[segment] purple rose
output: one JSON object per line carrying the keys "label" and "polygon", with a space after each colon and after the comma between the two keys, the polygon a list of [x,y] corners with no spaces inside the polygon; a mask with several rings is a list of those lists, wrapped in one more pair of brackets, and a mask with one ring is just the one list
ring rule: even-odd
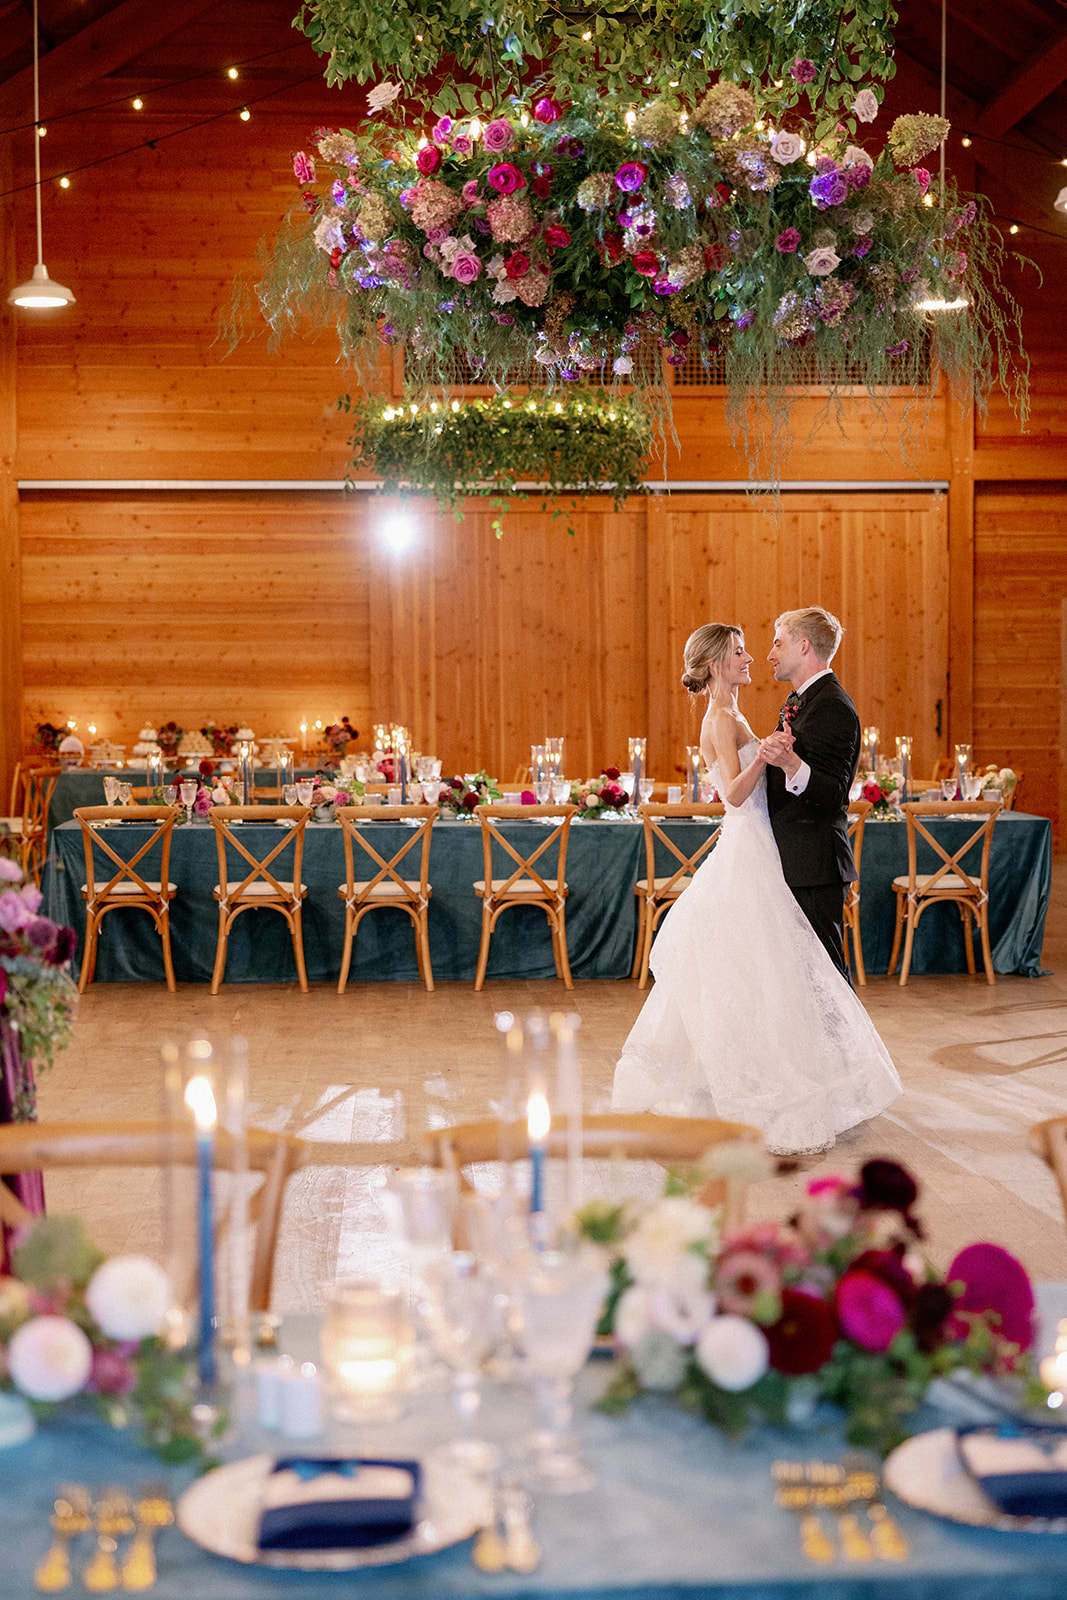
{"label": "purple rose", "polygon": [[13,933],[24,927],[33,914],[25,905],[21,894],[15,891],[6,891],[0,894],[0,930]]}
{"label": "purple rose", "polygon": [[416,165],[420,173],[424,176],[431,176],[441,167],[442,159],[440,151],[435,146],[427,146],[417,152]]}
{"label": "purple rose", "polygon": [[807,85],[814,81],[816,74],[815,64],[808,58],[797,58],[790,69],[790,74],[799,85]]}
{"label": "purple rose", "polygon": [[865,189],[871,183],[872,168],[864,162],[860,162],[848,169],[846,179],[851,189],[856,190]]}
{"label": "purple rose", "polygon": [[535,102],[533,113],[534,119],[538,122],[548,124],[558,120],[562,113],[562,109],[558,102],[551,98],[541,98]]}
{"label": "purple rose", "polygon": [[491,153],[501,153],[512,148],[515,142],[515,134],[511,125],[506,119],[500,118],[488,123],[483,130],[482,139],[484,148]]}
{"label": "purple rose", "polygon": [[647,165],[642,162],[629,162],[622,165],[615,173],[614,180],[617,187],[625,193],[633,193],[641,188],[647,175]]}
{"label": "purple rose", "polygon": [[462,186],[461,197],[465,205],[469,208],[482,203],[477,180],[469,180]]}
{"label": "purple rose", "polygon": [[799,232],[794,228],[790,227],[783,230],[776,238],[775,247],[779,253],[794,253],[797,249],[801,239]]}
{"label": "purple rose", "polygon": [[809,184],[809,194],[819,210],[841,204],[848,197],[848,185],[836,170],[814,177]]}
{"label": "purple rose", "polygon": [[837,164],[832,157],[824,155],[818,158],[815,165],[815,171],[816,175],[824,175],[838,170]]}
{"label": "purple rose", "polygon": [[869,252],[873,245],[873,239],[869,236],[862,236],[855,241],[853,248],[853,254],[860,259],[864,258]]}
{"label": "purple rose", "polygon": [[511,195],[518,189],[525,186],[526,181],[520,170],[510,163],[501,163],[491,168],[487,175],[488,183],[502,195]]}
{"label": "purple rose", "polygon": [[432,130],[431,137],[435,145],[443,146],[448,144],[452,133],[453,123],[450,117],[442,116]]}
{"label": "purple rose", "polygon": [[459,251],[453,259],[452,264],[452,276],[459,282],[463,284],[472,283],[481,274],[482,264],[478,256],[470,252]]}
{"label": "purple rose", "polygon": [[456,134],[452,140],[452,150],[455,155],[463,157],[469,157],[473,151],[473,141],[468,135],[462,134]]}
{"label": "purple rose", "polygon": [[584,155],[585,147],[576,137],[566,136],[559,140],[556,146],[556,153],[570,159],[578,159]]}

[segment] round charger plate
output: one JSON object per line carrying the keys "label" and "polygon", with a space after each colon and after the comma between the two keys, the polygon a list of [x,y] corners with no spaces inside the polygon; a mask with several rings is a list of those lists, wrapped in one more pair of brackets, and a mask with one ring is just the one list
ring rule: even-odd
{"label": "round charger plate", "polygon": [[957,1455],[955,1430],[942,1428],[912,1437],[899,1446],[886,1459],[883,1470],[884,1482],[905,1504],[957,1523],[1003,1531],[1062,1535],[1067,1533],[1067,1518],[1012,1517],[999,1510],[964,1469]]}
{"label": "round charger plate", "polygon": [[473,1535],[487,1521],[488,1505],[485,1483],[452,1465],[444,1472],[435,1470],[433,1459],[423,1460],[423,1497],[418,1521],[409,1536],[386,1544],[367,1548],[297,1551],[261,1551],[256,1543],[262,1483],[275,1465],[275,1456],[264,1454],[231,1462],[210,1471],[186,1490],[177,1503],[176,1520],[183,1533],[206,1550],[242,1563],[281,1569],[316,1571],[339,1571],[395,1564],[443,1550]]}

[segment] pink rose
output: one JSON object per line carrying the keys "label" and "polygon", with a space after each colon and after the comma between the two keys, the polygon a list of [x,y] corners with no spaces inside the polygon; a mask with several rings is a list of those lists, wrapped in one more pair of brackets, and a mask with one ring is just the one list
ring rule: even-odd
{"label": "pink rose", "polygon": [[562,113],[562,109],[558,102],[551,98],[541,98],[535,102],[533,113],[534,119],[538,122],[548,124],[558,120]]}
{"label": "pink rose", "polygon": [[352,798],[346,791],[340,790],[336,794],[333,802],[335,806],[345,806],[352,803]]}
{"label": "pink rose", "polygon": [[912,173],[918,187],[920,194],[925,196],[929,188],[931,180],[930,172],[926,169],[920,168],[915,168]]}
{"label": "pink rose", "polygon": [[417,152],[416,165],[420,173],[424,176],[431,176],[438,171],[442,163],[441,152],[435,146],[427,146]]}
{"label": "pink rose", "polygon": [[103,1395],[121,1396],[130,1394],[138,1384],[136,1372],[130,1360],[116,1350],[98,1349],[93,1352],[88,1387],[90,1391]]}
{"label": "pink rose", "polygon": [[468,157],[473,153],[473,141],[468,135],[458,134],[453,137],[452,142],[452,151],[455,156]]}
{"label": "pink rose", "polygon": [[313,182],[315,178],[315,170],[314,161],[307,156],[305,152],[301,151],[293,155],[293,166],[294,174],[298,182],[303,183]]}
{"label": "pink rose", "polygon": [[470,284],[478,278],[482,269],[482,264],[478,256],[470,252],[459,251],[454,257],[452,263],[452,275],[455,280],[463,284]]}
{"label": "pink rose", "polygon": [[511,195],[518,189],[525,186],[526,180],[520,171],[511,163],[501,163],[491,168],[487,176],[489,184],[502,195]]}
{"label": "pink rose", "polygon": [[482,203],[477,180],[472,180],[465,181],[461,191],[461,197],[465,205],[469,208]]}
{"label": "pink rose", "polygon": [[443,116],[434,127],[431,132],[431,137],[435,145],[447,145],[451,136],[453,124],[451,118]]}
{"label": "pink rose", "polygon": [[485,126],[482,136],[482,141],[485,149],[489,152],[494,154],[501,153],[512,148],[515,142],[514,130],[509,122],[501,118],[492,121]]}
{"label": "pink rose", "polygon": [[906,1317],[905,1307],[895,1290],[881,1278],[862,1270],[854,1270],[846,1273],[836,1287],[836,1306],[840,1326],[844,1334],[862,1348],[877,1353],[885,1352],[905,1325]]}
{"label": "pink rose", "polygon": [[658,271],[659,265],[658,257],[655,252],[646,250],[638,252],[632,257],[632,264],[635,270],[640,274],[647,277],[655,277]]}

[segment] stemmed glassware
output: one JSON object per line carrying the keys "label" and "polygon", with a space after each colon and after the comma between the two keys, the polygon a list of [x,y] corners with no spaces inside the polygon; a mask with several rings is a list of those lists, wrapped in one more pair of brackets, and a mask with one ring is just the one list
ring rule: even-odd
{"label": "stemmed glassware", "polygon": [[289,783],[284,786],[282,792],[283,803],[288,806],[292,806],[298,804],[299,789],[297,783]]}
{"label": "stemmed glassware", "polygon": [[190,780],[182,780],[178,786],[181,802],[186,809],[186,822],[191,823],[192,808],[197,796],[198,788],[197,782]]}
{"label": "stemmed glassware", "polygon": [[162,792],[164,803],[169,806],[174,806],[177,802],[179,793],[177,784],[171,783],[163,786]]}
{"label": "stemmed glassware", "polygon": [[432,805],[437,804],[442,790],[444,786],[442,781],[438,778],[431,778],[423,781],[421,786],[424,802]]}
{"label": "stemmed glassware", "polygon": [[547,1252],[534,1256],[519,1287],[525,1361],[545,1427],[533,1437],[533,1478],[540,1487],[559,1493],[586,1491],[595,1481],[592,1469],[578,1456],[575,1442],[569,1432],[573,1417],[573,1381],[588,1357],[609,1284],[608,1276],[596,1257]]}
{"label": "stemmed glassware", "polygon": [[314,783],[310,780],[300,780],[295,785],[297,803],[304,807],[311,803],[312,796],[314,789]]}
{"label": "stemmed glassware", "polygon": [[462,1433],[448,1448],[448,1454],[462,1464],[480,1471],[492,1470],[499,1458],[493,1446],[474,1436],[472,1430],[481,1406],[481,1368],[495,1337],[496,1291],[492,1278],[481,1270],[474,1254],[457,1251],[439,1255],[427,1262],[422,1271],[423,1292],[422,1313],[437,1352],[449,1368],[453,1378],[453,1398]]}
{"label": "stemmed glassware", "polygon": [[963,800],[969,802],[980,800],[982,795],[982,774],[962,774],[960,781]]}
{"label": "stemmed glassware", "polygon": [[110,806],[116,805],[121,786],[120,780],[112,776],[104,776],[103,781],[105,803]]}
{"label": "stemmed glassware", "polygon": [[654,779],[641,778],[638,785],[639,793],[639,799],[641,804],[648,803],[651,799],[654,791],[655,783]]}
{"label": "stemmed glassware", "polygon": [[552,796],[554,785],[551,779],[539,779],[534,782],[533,789],[538,804],[549,803]]}
{"label": "stemmed glassware", "polygon": [[957,780],[954,776],[950,778],[941,778],[940,785],[943,799],[948,802],[954,801],[957,797]]}
{"label": "stemmed glassware", "polygon": [[568,779],[558,776],[553,778],[551,785],[552,801],[556,804],[565,804],[570,801],[571,785]]}

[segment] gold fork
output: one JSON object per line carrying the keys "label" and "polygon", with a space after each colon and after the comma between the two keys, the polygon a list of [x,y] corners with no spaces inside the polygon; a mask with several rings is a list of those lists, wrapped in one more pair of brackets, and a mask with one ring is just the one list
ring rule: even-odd
{"label": "gold fork", "polygon": [[778,1506],[798,1514],[802,1549],[809,1560],[818,1563],[833,1561],[835,1554],[834,1547],[814,1510],[814,1490],[804,1482],[803,1464],[777,1461],[772,1464],[772,1472],[776,1485],[775,1500]]}
{"label": "gold fork", "polygon": [[156,1580],[157,1572],[154,1548],[154,1540],[158,1530],[173,1523],[175,1513],[161,1485],[152,1484],[144,1487],[135,1507],[137,1526],[130,1548],[122,1565],[120,1576],[123,1589],[130,1591],[139,1591],[149,1588]]}
{"label": "gold fork", "polygon": [[69,1586],[72,1580],[69,1558],[69,1546],[72,1540],[91,1527],[90,1508],[91,1502],[88,1488],[80,1484],[65,1484],[59,1488],[50,1522],[55,1536],[48,1552],[35,1569],[34,1584],[39,1591],[47,1593],[57,1592]]}
{"label": "gold fork", "polygon": [[92,1592],[104,1592],[117,1588],[120,1581],[116,1560],[117,1537],[134,1531],[134,1522],[130,1512],[129,1496],[122,1486],[113,1486],[103,1490],[97,1503],[94,1521],[97,1537],[96,1548],[82,1575],[83,1586]]}

